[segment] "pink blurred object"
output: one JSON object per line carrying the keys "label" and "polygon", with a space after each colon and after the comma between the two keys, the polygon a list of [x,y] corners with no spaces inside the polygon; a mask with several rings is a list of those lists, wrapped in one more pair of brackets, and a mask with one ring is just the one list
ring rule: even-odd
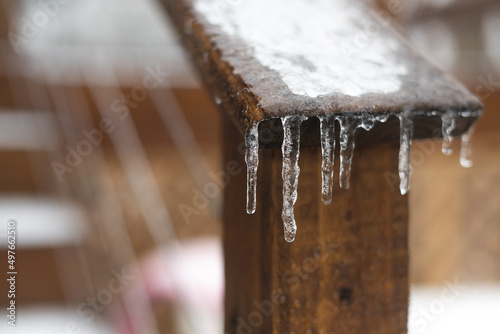
{"label": "pink blurred object", "polygon": [[[201,321],[200,316],[206,319],[203,325],[203,334],[222,333],[223,305],[224,288],[223,255],[220,240],[212,238],[186,240],[177,245],[168,245],[142,259],[136,269],[140,268],[138,280],[134,280],[133,285],[127,288],[124,293],[139,296],[145,289],[150,302],[154,305],[164,302],[174,306],[182,306],[182,312],[197,318]],[[115,310],[116,327],[119,333],[136,334],[130,327],[141,327],[132,325],[136,320],[125,312],[126,305],[122,305],[119,311]],[[135,297],[129,298],[123,296],[122,300],[135,300]],[[191,329],[190,333],[198,333],[198,331]]]}
{"label": "pink blurred object", "polygon": [[197,239],[181,243],[180,248],[168,247],[162,249],[161,253],[154,253],[150,255],[141,262],[141,267],[145,277],[150,296],[154,299],[162,299],[178,303],[182,297],[181,290],[190,292],[186,297],[190,298],[184,302],[194,306],[204,306],[212,308],[222,308],[223,302],[224,279],[223,272],[223,256],[220,241],[216,239]]}

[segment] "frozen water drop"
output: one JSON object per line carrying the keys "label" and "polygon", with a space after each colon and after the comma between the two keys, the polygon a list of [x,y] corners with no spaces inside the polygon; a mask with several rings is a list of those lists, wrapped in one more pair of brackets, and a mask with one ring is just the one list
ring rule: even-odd
{"label": "frozen water drop", "polygon": [[332,200],[332,195],[334,167],[335,134],[335,119],[333,115],[325,116],[320,117],[320,130],[322,154],[322,202],[325,204],[330,204]]}
{"label": "frozen water drop", "polygon": [[258,123],[253,123],[249,125],[246,131],[245,138],[246,150],[245,155],[245,159],[247,166],[247,200],[246,209],[248,214],[253,214],[256,209],[256,198],[257,178],[257,174],[259,159],[258,151],[259,147],[258,130]]}
{"label": "frozen water drop", "polygon": [[453,138],[451,134],[455,128],[456,124],[456,119],[454,111],[448,111],[442,115],[441,120],[442,118],[442,137],[443,135],[442,150],[443,154],[448,155],[452,155],[452,148]]}
{"label": "frozen water drop", "polygon": [[297,197],[297,192],[298,178],[300,173],[300,169],[298,164],[300,149],[300,125],[308,117],[302,116],[284,116],[282,120],[284,135],[282,147],[283,163],[282,169],[283,187],[283,204],[282,217],[284,228],[285,240],[288,242],[292,242],[295,238],[296,231],[297,229],[294,214],[294,207]]}
{"label": "frozen water drop", "polygon": [[372,115],[368,113],[364,112],[360,117],[360,122],[359,127],[363,128],[364,130],[369,131],[372,129],[375,124],[376,118]]}
{"label": "frozen water drop", "polygon": [[384,123],[387,121],[390,116],[390,114],[379,114],[381,115],[377,115],[376,118],[377,121]]}
{"label": "frozen water drop", "polygon": [[400,191],[403,196],[408,192],[410,185],[410,176],[411,172],[410,159],[410,152],[412,139],[413,125],[412,118],[410,112],[404,111],[399,115],[400,121],[400,140],[399,163]]}
{"label": "frozen water drop", "polygon": [[472,167],[473,163],[472,158],[472,153],[471,138],[474,131],[474,126],[471,126],[467,132],[462,135],[461,140],[460,161],[461,166],[468,168]]}

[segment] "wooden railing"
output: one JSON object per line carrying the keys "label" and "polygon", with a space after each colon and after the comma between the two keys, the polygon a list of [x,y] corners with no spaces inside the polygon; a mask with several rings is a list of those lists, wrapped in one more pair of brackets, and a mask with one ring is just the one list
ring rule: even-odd
{"label": "wooden railing", "polygon": [[[466,133],[481,112],[481,103],[453,79],[427,62],[388,27],[388,20],[373,14],[359,3],[346,1],[321,1],[313,6],[305,1],[235,2],[164,0],[164,4],[214,99],[224,111],[224,163],[248,164],[248,174],[234,176],[225,191],[224,236],[226,275],[225,333],[403,333],[407,332],[408,292],[408,192],[410,171],[409,157],[412,140],[444,136],[443,152],[449,152],[451,139]],[[467,161],[467,136],[465,136],[463,161]],[[332,172],[339,165],[339,172]]]}

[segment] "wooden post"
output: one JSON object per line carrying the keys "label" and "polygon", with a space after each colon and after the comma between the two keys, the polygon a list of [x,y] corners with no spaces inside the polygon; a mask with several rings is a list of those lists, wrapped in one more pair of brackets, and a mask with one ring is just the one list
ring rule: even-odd
{"label": "wooden post", "polygon": [[[414,139],[440,137],[442,125],[447,137],[460,135],[469,128],[481,112],[482,104],[453,79],[427,62],[389,29],[383,17],[373,15],[359,2],[347,0],[317,2],[313,7],[307,0],[218,3],[210,0],[162,0],[214,99],[226,114],[224,129],[224,160],[245,167],[241,146],[246,130],[258,123],[260,136],[274,129],[265,141],[260,140],[260,159],[258,171],[257,210],[253,216],[245,213],[246,173],[234,176],[225,191],[224,236],[226,274],[226,307],[225,330],[227,334],[254,334],[407,333],[408,291],[408,200],[393,183],[401,174],[406,181],[407,155],[412,131]],[[325,206],[321,200],[321,159],[319,118],[334,116],[348,123],[355,120],[384,119],[388,122],[375,124],[369,133],[358,130],[349,190],[333,186],[333,202]],[[308,119],[301,125],[300,172],[295,213],[298,229],[295,241],[289,244],[283,239],[282,208],[282,155],[279,149],[283,140],[280,121],[292,116]],[[400,135],[408,140],[401,145],[403,168],[398,172],[398,152]],[[333,183],[338,185],[338,170]]]}
{"label": "wooden post", "polygon": [[[242,173],[234,177],[226,188],[224,218],[224,237],[226,276],[226,333],[406,333],[409,292],[408,283],[408,199],[392,189],[385,176],[388,172],[397,173],[398,146],[386,143],[357,149],[351,177],[351,189],[345,190],[334,187],[332,204],[324,205],[321,201],[321,150],[317,147],[306,147],[301,150],[300,166],[301,170],[297,202],[295,208],[298,229],[297,238],[292,244],[283,239],[283,228],[280,214],[282,202],[281,152],[278,148],[261,150],[260,161],[257,212],[253,215],[244,214],[246,175]],[[243,140],[236,129],[228,120],[224,130],[225,162],[236,161],[244,167],[244,159],[237,145]]]}

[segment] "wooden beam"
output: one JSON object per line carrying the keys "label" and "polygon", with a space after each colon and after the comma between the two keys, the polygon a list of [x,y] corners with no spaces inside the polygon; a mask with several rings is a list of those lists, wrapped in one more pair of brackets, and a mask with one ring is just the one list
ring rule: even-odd
{"label": "wooden beam", "polygon": [[[226,276],[225,333],[350,333],[406,333],[409,294],[408,277],[408,199],[392,189],[386,179],[386,172],[397,173],[397,145],[386,143],[357,150],[351,176],[351,189],[345,191],[334,187],[332,204],[328,205],[321,204],[321,150],[312,148],[301,151],[299,193],[295,211],[300,230],[294,243],[288,243],[284,240],[280,213],[282,200],[281,153],[278,149],[261,150],[257,210],[254,215],[244,214],[246,176],[242,173],[233,177],[225,191],[224,236]],[[243,156],[234,143],[241,142],[241,136],[227,119],[224,136],[225,161],[244,165]]]}
{"label": "wooden beam", "polygon": [[[307,26],[313,19],[296,21],[296,29],[303,29],[303,38],[294,40],[296,44],[306,40],[318,41],[304,46],[304,50],[316,44],[318,53],[323,53],[331,64],[341,63],[340,72],[344,66],[352,69],[345,73],[359,75],[351,84],[362,95],[348,94],[349,90],[342,91],[342,84],[332,88],[330,93],[311,96],[294,91],[280,71],[269,68],[255,52],[256,46],[242,34],[248,30],[248,21],[253,22],[255,29],[263,24],[259,17],[242,17],[247,20],[240,24],[241,13],[237,11],[242,2],[230,1],[222,5],[218,1],[206,0],[161,0],[174,24],[213,97],[229,115],[243,134],[249,124],[261,121],[267,122],[278,117],[300,115],[311,117],[334,113],[338,114],[367,112],[373,114],[397,114],[404,110],[411,112],[414,120],[414,139],[438,137],[441,122],[439,116],[450,110],[466,112],[467,117],[458,117],[453,135],[460,135],[470,127],[482,110],[482,104],[453,78],[428,62],[387,26],[391,18],[374,14],[362,6],[360,1],[321,2],[314,6],[303,0],[295,0],[299,19],[301,15],[300,9],[317,8],[312,15],[330,14],[330,21],[341,20],[348,26],[337,35],[327,23],[314,27]],[[302,77],[304,84],[317,82],[314,69],[316,65],[307,59],[308,53],[291,50],[277,55],[269,61],[288,58],[288,72],[300,67],[311,67],[312,76]],[[362,81],[382,79],[388,75],[394,75],[400,88],[390,92],[363,90]],[[275,24],[278,28],[271,32],[291,30],[285,26],[290,22],[279,22],[282,15],[279,5],[287,8],[287,2],[283,1],[263,8],[261,15],[267,14],[264,10],[276,12],[266,16],[277,18]],[[367,139],[360,138],[361,141],[371,142],[383,132],[383,139],[398,140],[399,128],[385,126],[382,131],[366,133]],[[374,59],[380,62],[373,68],[365,69],[365,65],[371,62],[371,53],[381,53]],[[235,32],[231,33],[220,22],[236,26]],[[294,39],[293,32],[275,38]],[[278,143],[271,141],[265,145],[279,145],[280,138],[276,138]],[[329,45],[335,46],[334,51],[327,51]],[[246,23],[245,29],[237,26]],[[366,71],[366,78],[361,77]],[[386,43],[379,46],[375,43]]]}

